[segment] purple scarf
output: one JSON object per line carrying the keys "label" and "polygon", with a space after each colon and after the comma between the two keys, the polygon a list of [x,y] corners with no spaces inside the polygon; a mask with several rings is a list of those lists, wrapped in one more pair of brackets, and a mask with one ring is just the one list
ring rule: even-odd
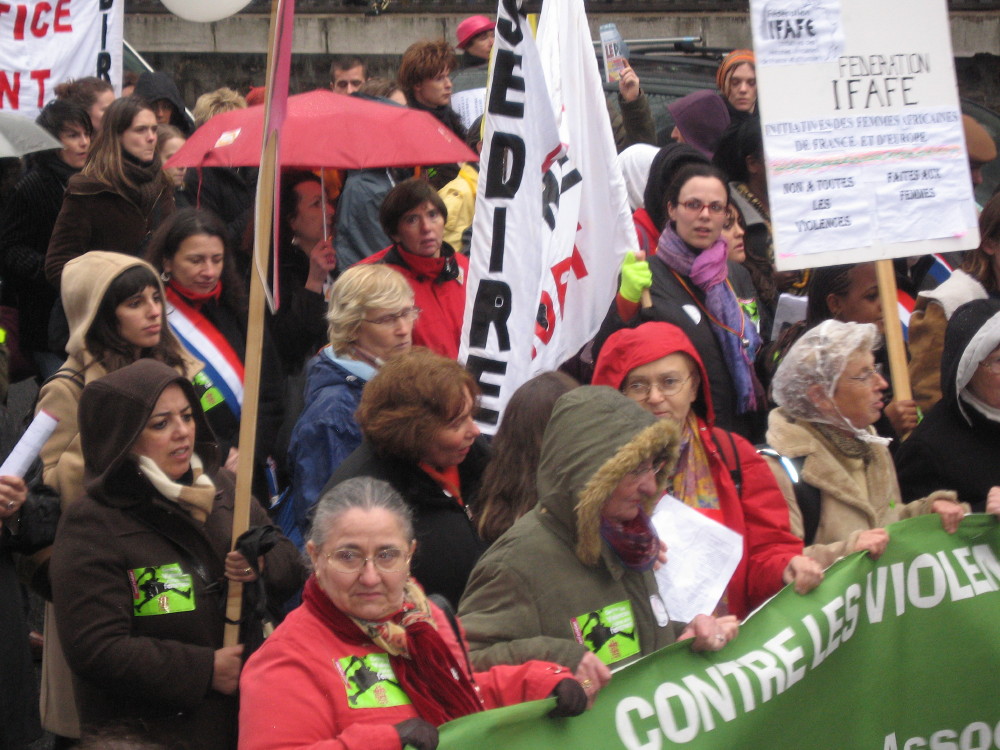
{"label": "purple scarf", "polygon": [[733,291],[725,282],[728,274],[726,242],[721,237],[710,247],[697,254],[677,235],[672,225],[668,223],[660,237],[655,257],[681,276],[686,277],[704,292],[706,308],[710,315],[735,332],[743,331],[743,338],[713,323],[712,328],[737,391],[737,414],[756,410],[759,403],[757,390],[759,386],[753,373],[752,363],[762,342],[752,321],[744,313]]}
{"label": "purple scarf", "polygon": [[602,517],[600,525],[600,534],[627,568],[641,572],[651,569],[656,561],[660,548],[658,536],[648,515],[640,508],[638,515],[632,520],[624,524],[613,524]]}

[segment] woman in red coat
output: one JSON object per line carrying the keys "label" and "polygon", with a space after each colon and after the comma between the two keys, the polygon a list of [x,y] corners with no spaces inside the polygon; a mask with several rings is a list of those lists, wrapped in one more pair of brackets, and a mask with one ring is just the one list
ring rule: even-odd
{"label": "woman in red coat", "polygon": [[567,668],[546,662],[533,661],[472,674],[463,644],[449,619],[409,576],[409,564],[416,546],[410,509],[388,483],[362,476],[344,482],[331,489],[317,504],[307,549],[314,571],[305,587],[302,606],[294,610],[248,662],[241,676],[240,750],[269,750],[316,747],[367,750],[398,750],[408,744],[420,750],[434,750],[438,741],[437,726],[453,719],[490,708],[553,696],[558,700],[550,716],[575,716],[586,708],[588,695]]}
{"label": "woman in red coat", "polygon": [[[633,329],[622,329],[607,339],[596,364],[593,384],[615,387],[659,418],[669,418],[682,425],[682,444],[677,469],[667,488],[670,494],[743,536],[744,554],[729,583],[719,609],[736,615],[741,619],[791,581],[801,594],[812,589],[823,579],[821,566],[802,555],[803,543],[790,532],[787,504],[768,466],[746,439],[714,426],[714,415],[706,371],[695,347],[681,329],[668,323],[650,322]],[[739,477],[742,486],[737,489],[733,476]]]}

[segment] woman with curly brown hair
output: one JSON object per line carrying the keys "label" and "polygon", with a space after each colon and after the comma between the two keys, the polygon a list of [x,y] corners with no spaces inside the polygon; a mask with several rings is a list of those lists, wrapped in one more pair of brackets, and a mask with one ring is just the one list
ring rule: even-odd
{"label": "woman with curly brown hair", "polygon": [[369,476],[391,483],[413,510],[417,547],[413,562],[413,574],[428,593],[440,593],[456,606],[471,571],[486,546],[476,533],[471,514],[489,453],[473,419],[479,395],[478,385],[472,375],[456,362],[419,347],[388,361],[365,387],[356,416],[364,437],[361,445],[338,467],[324,489],[324,493],[341,482],[357,476]]}

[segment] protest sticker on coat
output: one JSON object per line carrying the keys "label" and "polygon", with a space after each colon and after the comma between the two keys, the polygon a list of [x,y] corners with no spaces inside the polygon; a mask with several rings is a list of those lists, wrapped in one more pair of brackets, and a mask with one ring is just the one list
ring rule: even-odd
{"label": "protest sticker on coat", "polygon": [[523,10],[512,0],[500,3],[486,109],[467,297],[459,358],[475,376],[483,393],[477,419],[484,433],[494,434],[511,393],[536,374],[559,367],[595,335],[615,295],[618,269],[627,250],[636,248],[637,242],[605,106],[600,74],[581,0],[553,0],[542,8],[537,47]]}
{"label": "protest sticker on coat", "polygon": [[11,0],[0,4],[0,111],[18,112],[33,119],[47,102],[54,98],[54,86],[72,79],[94,76],[109,82],[120,92],[122,71],[124,0],[46,0],[32,1]]}
{"label": "protest sticker on coat", "polygon": [[803,0],[752,0],[751,15],[757,61],[757,78],[776,266],[784,270],[969,249],[979,245],[977,214],[964,139],[945,0]]}
{"label": "protest sticker on coat", "polygon": [[485,746],[523,749],[626,750],[761,748],[772,750],[914,750],[1000,747],[1000,689],[995,678],[1000,666],[1000,525],[993,516],[967,516],[956,534],[946,535],[936,514],[892,524],[887,552],[876,562],[862,552],[835,563],[818,589],[802,597],[787,587],[744,623],[737,638],[719,652],[695,654],[688,643],[675,644],[617,671],[589,711],[577,717],[555,721],[546,717],[552,700],[490,711],[461,718],[441,727],[441,750]]}

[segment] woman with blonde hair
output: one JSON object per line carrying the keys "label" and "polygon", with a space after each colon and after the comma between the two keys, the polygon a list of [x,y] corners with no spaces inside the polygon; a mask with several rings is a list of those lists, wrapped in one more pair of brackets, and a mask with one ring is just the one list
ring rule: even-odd
{"label": "woman with blonde hair", "polygon": [[413,293],[405,278],[388,265],[361,265],[349,269],[334,283],[327,313],[329,343],[308,365],[305,392],[305,407],[292,431],[288,452],[290,487],[278,519],[286,534],[302,549],[308,528],[310,513],[326,481],[344,459],[361,444],[361,429],[354,416],[360,402],[363,388],[386,360],[410,350],[413,325],[420,311],[413,306]]}

